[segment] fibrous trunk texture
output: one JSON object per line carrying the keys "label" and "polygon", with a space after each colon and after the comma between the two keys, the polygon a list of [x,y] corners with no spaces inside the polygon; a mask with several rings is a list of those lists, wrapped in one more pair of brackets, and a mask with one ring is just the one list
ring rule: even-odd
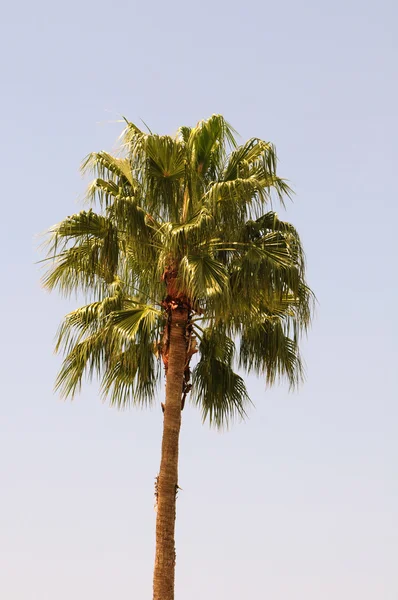
{"label": "fibrous trunk texture", "polygon": [[166,399],[164,407],[164,420],[160,468],[157,485],[156,553],[155,560],[153,590],[153,600],[174,600],[175,562],[175,538],[176,496],[178,488],[178,467],[179,435],[181,423],[181,405],[187,354],[186,331],[188,316],[188,309],[181,307],[170,310],[168,353],[166,380]]}

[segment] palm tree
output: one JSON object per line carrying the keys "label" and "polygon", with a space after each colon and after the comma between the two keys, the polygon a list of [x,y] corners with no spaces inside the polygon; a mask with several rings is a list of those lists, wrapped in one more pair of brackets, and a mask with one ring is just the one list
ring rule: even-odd
{"label": "palm tree", "polygon": [[49,268],[44,279],[45,286],[65,294],[83,293],[90,303],[66,315],[58,333],[57,348],[66,355],[55,386],[65,398],[79,392],[84,375],[99,377],[103,395],[118,407],[153,403],[164,367],[166,383],[160,468],[156,486],[157,507],[156,546],[153,591],[154,600],[174,599],[175,559],[175,515],[178,484],[178,458],[181,415],[188,394],[210,424],[222,428],[235,417],[244,417],[250,402],[243,379],[234,370],[235,362],[248,373],[262,373],[268,385],[285,376],[292,387],[303,377],[298,345],[299,335],[309,326],[313,296],[306,283],[303,250],[295,228],[270,210],[273,195],[282,202],[290,193],[288,185],[276,173],[276,155],[274,146],[255,137],[238,147],[233,130],[221,115],[215,115],[191,128],[182,126],[174,137],[146,133],[127,120],[120,157],[101,152],[90,154],[83,163],[83,171],[93,171],[96,177],[88,189],[87,201],[99,204],[99,213],[90,209],[71,216],[52,228],[49,240]]}

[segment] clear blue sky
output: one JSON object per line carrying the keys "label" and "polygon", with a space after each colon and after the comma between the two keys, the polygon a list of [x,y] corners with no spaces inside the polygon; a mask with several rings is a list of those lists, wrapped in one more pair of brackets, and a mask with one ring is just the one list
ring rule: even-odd
{"label": "clear blue sky", "polygon": [[96,386],[87,386],[76,402],[64,404],[51,392],[59,361],[52,353],[53,339],[60,317],[74,304],[46,294],[40,288],[35,235],[78,209],[84,186],[77,168],[88,151],[113,148],[121,126],[115,122],[123,113],[135,122],[141,118],[159,133],[168,133],[220,111],[244,137],[259,136],[277,144],[281,174],[290,180],[298,195],[283,217],[296,223],[306,247],[310,281],[320,301],[316,321],[304,348],[308,381],[296,395],[281,386],[265,393],[261,380],[248,381],[256,406],[247,422],[222,435],[207,429],[193,407],[184,410],[177,534],[177,600],[267,598],[274,600],[398,600],[397,556],[398,552],[397,236],[396,168],[398,156],[397,9],[393,0],[242,2],[50,2],[23,2],[4,5],[0,24],[1,102],[2,234],[0,456],[0,596],[8,600],[122,600],[151,598],[154,534],[153,485],[158,466],[162,415],[159,409],[119,413],[98,402]]}

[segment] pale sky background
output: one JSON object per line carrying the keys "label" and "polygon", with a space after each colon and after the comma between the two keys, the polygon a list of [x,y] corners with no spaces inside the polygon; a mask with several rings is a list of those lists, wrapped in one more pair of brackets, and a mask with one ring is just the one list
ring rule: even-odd
{"label": "pale sky background", "polygon": [[189,406],[183,414],[177,532],[177,600],[264,598],[272,600],[398,600],[398,556],[397,231],[398,218],[396,180],[398,127],[397,40],[398,8],[389,0],[209,2],[50,2],[10,2],[2,8],[0,31],[1,102],[2,232],[0,463],[0,596],[6,600],[123,600],[151,598],[154,540],[153,482],[158,469],[162,418],[160,409],[119,413],[98,401],[96,386],[88,385],[74,403],[62,403],[51,391],[60,359],[52,355],[54,334],[62,315],[74,304],[41,291],[35,235],[78,209],[84,186],[77,168],[88,151],[115,148],[121,113],[138,122],[141,118],[159,133],[174,133],[179,125],[191,125],[215,112],[222,112],[244,138],[256,135],[277,144],[281,175],[289,179],[296,192],[295,202],[279,214],[297,225],[307,250],[309,280],[319,299],[316,321],[304,348],[308,379],[298,394],[289,394],[285,385],[266,392],[261,380],[251,379],[248,384],[256,404],[248,421],[221,435],[202,426],[197,411]]}

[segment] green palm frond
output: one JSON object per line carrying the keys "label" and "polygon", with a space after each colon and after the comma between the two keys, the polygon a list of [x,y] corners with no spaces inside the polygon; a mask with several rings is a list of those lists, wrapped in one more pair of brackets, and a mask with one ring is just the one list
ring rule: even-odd
{"label": "green palm frond", "polygon": [[214,211],[223,203],[229,211],[235,207],[245,209],[244,216],[249,208],[253,205],[263,206],[268,200],[267,191],[261,181],[252,176],[248,178],[237,178],[233,180],[217,182],[211,184],[205,198]]}
{"label": "green palm frond", "polygon": [[248,372],[264,373],[268,385],[274,384],[276,380],[286,377],[291,387],[295,387],[302,381],[304,372],[297,341],[286,334],[282,317],[272,317],[259,322],[253,322],[245,328],[241,336],[239,364]]}
{"label": "green palm frond", "polygon": [[114,280],[118,266],[119,256],[119,245],[118,232],[111,220],[101,215],[97,215],[91,211],[84,211],[68,218],[50,230],[51,236],[48,244],[50,256],[53,262],[43,281],[45,287],[53,290],[56,286],[65,296],[80,289],[84,291],[94,287],[97,291],[103,289],[103,283],[110,283]]}
{"label": "green palm frond", "polygon": [[95,204],[98,199],[100,207],[109,207],[116,201],[120,199],[133,199],[138,204],[142,195],[142,189],[138,181],[134,182],[134,185],[107,180],[96,177],[88,187],[86,195],[86,200],[91,204]]}
{"label": "green palm frond", "polygon": [[253,179],[259,182],[263,192],[263,197],[259,196],[259,200],[263,203],[271,200],[273,190],[283,205],[285,197],[291,197],[292,191],[286,181],[277,176],[276,172],[277,162],[276,150],[273,144],[261,140],[257,138],[253,138],[238,148],[229,156],[227,164],[221,176],[221,182],[234,181],[240,179]]}
{"label": "green palm frond", "polygon": [[[79,246],[68,249],[53,257],[51,266],[47,271],[43,279],[43,286],[49,290],[57,288],[61,294],[67,297],[73,293],[81,291],[88,294],[98,295],[100,297],[106,294],[108,277],[106,270],[100,261],[102,246],[97,240],[82,242]],[[109,279],[113,280],[113,274]]]}
{"label": "green palm frond", "polygon": [[[90,379],[95,375],[100,379],[103,393],[112,403],[121,407],[130,403],[144,404],[152,401],[160,373],[156,365],[155,351],[159,342],[162,314],[149,306],[140,306],[131,298],[124,298],[120,289],[116,289],[115,294],[99,302],[93,303],[70,313],[66,318],[59,331],[56,349],[64,351],[66,355],[55,386],[63,397],[74,396],[80,389],[84,374]],[[131,306],[121,311],[120,306]],[[127,393],[125,400],[121,397]]]}
{"label": "green palm frond", "polygon": [[259,242],[264,240],[272,233],[277,237],[288,250],[292,260],[302,272],[304,272],[305,262],[305,255],[299,235],[296,229],[289,223],[280,220],[275,212],[269,212],[259,217],[256,221],[247,221],[245,225],[244,240],[254,242]]}
{"label": "green palm frond", "polygon": [[105,239],[112,228],[112,224],[110,220],[103,216],[93,212],[92,209],[88,211],[82,211],[69,217],[50,230],[56,240],[59,243],[61,239],[69,241],[76,238],[80,238],[84,236],[89,237],[94,237],[100,239]]}
{"label": "green palm frond", "polygon": [[246,413],[246,408],[250,402],[243,379],[233,371],[232,365],[235,351],[235,347],[232,339],[228,337],[223,328],[207,328],[203,333],[199,348],[200,358],[193,371],[193,402],[201,408],[203,420],[209,419],[210,425],[220,428],[227,426],[236,417],[243,418]]}
{"label": "green palm frond", "polygon": [[177,140],[167,136],[152,135],[146,139],[145,149],[148,160],[148,174],[153,177],[161,179],[174,180],[178,180],[185,176],[185,157],[184,148]]}
{"label": "green palm frond", "polygon": [[248,220],[245,225],[247,239],[253,240],[258,238],[265,233],[271,232],[277,232],[288,233],[300,240],[297,230],[290,223],[280,220],[276,212],[270,211],[258,217],[255,221]]}
{"label": "green palm frond", "polygon": [[111,323],[120,333],[127,340],[135,339],[138,335],[138,340],[142,337],[146,339],[151,337],[151,332],[153,332],[159,327],[159,319],[163,317],[162,312],[149,305],[137,305],[133,302],[129,301],[133,307],[112,312],[111,317]]}
{"label": "green palm frond", "polygon": [[83,306],[67,314],[58,330],[56,341],[55,351],[68,354],[76,344],[80,342],[85,336],[94,334],[105,328],[109,325],[109,315],[116,311],[121,310],[126,300],[123,294],[123,286],[120,280],[116,280],[108,286],[108,295],[101,300]]}
{"label": "green palm frond", "polygon": [[180,137],[184,143],[186,145],[187,145],[191,134],[192,128],[190,127],[185,126],[181,126],[178,130],[177,135],[177,137]]}
{"label": "green palm frond", "polygon": [[222,115],[215,114],[207,120],[201,121],[195,127],[191,129],[187,144],[189,152],[189,157],[190,163],[194,171],[203,177],[207,175],[213,179],[217,177],[225,161],[227,147],[236,147],[235,132],[233,128],[229,125]]}
{"label": "green palm frond", "polygon": [[142,164],[142,160],[140,156],[142,152],[143,145],[148,135],[139,128],[138,126],[124,118],[126,125],[125,129],[121,132],[120,138],[122,141],[122,148],[127,154],[132,164],[137,167]]}
{"label": "green palm frond", "polygon": [[126,158],[117,158],[103,151],[91,153],[85,158],[81,166],[82,173],[93,172],[100,179],[107,179],[121,185],[127,185],[133,187],[136,185],[136,181],[133,177],[130,161]]}
{"label": "green palm frond", "polygon": [[100,376],[107,361],[109,356],[114,353],[115,348],[108,329],[104,328],[76,343],[67,355],[64,360],[56,381],[55,387],[63,398],[74,397],[76,393],[80,391],[83,377],[86,373],[88,379],[92,379],[94,375]]}
{"label": "green palm frond", "polygon": [[227,163],[222,174],[223,181],[233,180],[242,177],[248,177],[256,166],[260,163],[262,165],[265,163],[268,167],[268,173],[276,174],[276,153],[273,144],[261,140],[257,138],[251,138],[244,144],[233,151],[228,158]]}
{"label": "green palm frond", "polygon": [[179,275],[182,289],[191,297],[195,299],[203,299],[205,302],[215,296],[223,295],[226,302],[229,296],[229,281],[228,274],[223,263],[217,260],[207,253],[186,255],[181,259],[179,267]]}
{"label": "green palm frond", "polygon": [[103,397],[109,400],[111,405],[121,408],[125,408],[131,405],[148,405],[154,401],[160,378],[160,364],[154,353],[154,345],[141,340],[140,343],[129,344],[123,352],[117,353],[112,358],[102,378],[101,387]]}
{"label": "green palm frond", "polygon": [[106,206],[110,204],[114,198],[115,198],[120,194],[121,190],[118,184],[112,181],[106,180],[99,178],[95,178],[88,187],[86,195],[86,198],[89,203],[95,204],[96,199],[98,198],[100,204]]}
{"label": "green palm frond", "polygon": [[[184,235],[186,240],[189,241],[189,235],[194,234],[203,233],[205,238],[210,230],[211,230],[214,223],[214,216],[208,208],[202,207],[198,212],[193,215],[190,219],[182,223],[170,224],[170,232],[173,236]],[[191,242],[202,241],[203,238],[199,237],[193,237]]]}
{"label": "green palm frond", "polygon": [[101,382],[101,387],[104,398],[108,398],[111,404],[121,408],[126,407],[132,404],[145,405],[153,402],[160,378],[160,362],[156,356],[164,324],[164,318],[161,312],[148,305],[136,305],[134,301],[128,301],[133,306],[124,310],[114,311],[110,316],[110,322],[114,336],[123,340],[123,348],[121,352],[113,352]]}
{"label": "green palm frond", "polygon": [[154,219],[149,217],[147,212],[140,206],[137,200],[134,196],[119,196],[114,198],[112,204],[107,207],[107,216],[115,222],[120,230],[129,237],[129,243],[145,243],[146,246],[150,245],[152,236],[151,227],[157,223]]}
{"label": "green palm frond", "polygon": [[159,265],[159,251],[153,247],[140,246],[135,243],[126,243],[124,260],[119,268],[120,278],[125,284],[127,289],[130,289],[132,294],[138,295],[142,304],[160,305],[164,291],[164,284],[161,278],[164,266],[162,262]]}
{"label": "green palm frond", "polygon": [[297,267],[296,255],[288,237],[277,232],[270,232],[261,237],[257,242],[252,242],[248,245],[248,249],[243,258],[253,264],[263,263],[266,262],[275,268],[279,267],[286,268]]}
{"label": "green palm frond", "polygon": [[[160,264],[167,263],[169,256],[184,256],[189,248],[198,252],[205,247],[210,250],[211,239],[215,231],[215,221],[211,212],[205,206],[195,214],[184,222],[166,222],[153,229],[153,242],[159,248],[158,257]],[[206,253],[210,255],[210,251]]]}

